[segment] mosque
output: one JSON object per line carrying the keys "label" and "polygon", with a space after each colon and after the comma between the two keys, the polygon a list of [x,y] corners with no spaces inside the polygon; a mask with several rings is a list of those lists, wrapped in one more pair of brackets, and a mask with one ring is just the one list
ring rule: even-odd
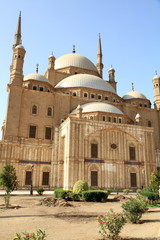
{"label": "mosque", "polygon": [[38,67],[36,72],[23,76],[23,66],[26,49],[22,46],[21,35],[21,15],[19,15],[13,48],[13,52],[12,63],[10,69],[10,82],[7,87],[8,95],[8,101],[6,117],[2,127],[2,139],[0,142],[0,170],[6,164],[11,164],[15,167],[19,183],[19,188],[24,189],[29,187],[32,182],[34,188],[43,187],[47,189],[53,189],[53,187],[60,187],[66,189],[71,189],[76,181],[81,179],[87,181],[90,186],[101,188],[123,188],[136,189],[149,184],[150,174],[154,171],[160,171],[160,78],[157,74],[153,79],[154,97],[154,110],[151,106],[151,102],[141,93],[133,89],[122,97],[118,95],[117,90],[115,76],[115,69],[111,67],[108,71],[108,80],[103,80],[103,69],[101,39],[100,35],[98,40],[97,65],[93,64],[89,59],[76,53],[75,47],[71,53],[55,58],[52,54],[48,59],[48,68],[44,75],[38,74]]}

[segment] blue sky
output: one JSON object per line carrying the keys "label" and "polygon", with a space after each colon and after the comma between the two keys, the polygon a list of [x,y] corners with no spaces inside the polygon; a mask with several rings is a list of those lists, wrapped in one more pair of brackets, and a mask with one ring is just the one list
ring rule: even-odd
{"label": "blue sky", "polygon": [[135,90],[143,93],[147,98],[151,100],[153,108],[153,90],[152,79],[155,74],[155,69],[160,74],[160,0],[31,0],[26,1],[24,0],[6,0],[1,2],[0,27],[0,100],[0,127],[6,115],[7,95],[6,88],[9,81],[9,68],[11,64],[12,54],[12,49],[19,11],[22,11],[22,43],[26,50],[24,69],[24,75],[35,72],[36,64],[39,63],[39,73],[44,74],[47,68],[48,58],[52,51],[56,58],[57,58],[72,51],[72,45],[76,45],[76,52],[89,58],[92,62],[96,64],[96,59],[98,34],[101,33],[104,69],[104,79],[108,81],[108,70],[112,64],[116,71],[116,78],[118,91],[118,95],[122,96],[131,90],[131,83],[134,83]]}

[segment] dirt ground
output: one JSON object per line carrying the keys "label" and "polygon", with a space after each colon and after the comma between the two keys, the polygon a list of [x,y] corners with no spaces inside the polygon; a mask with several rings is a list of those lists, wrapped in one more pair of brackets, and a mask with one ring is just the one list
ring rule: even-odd
{"label": "dirt ground", "polygon": [[[0,240],[12,240],[16,233],[20,233],[25,231],[34,232],[38,229],[42,229],[46,231],[47,235],[47,240],[100,240],[101,238],[98,232],[99,231],[98,224],[96,219],[97,215],[101,214],[105,214],[112,207],[117,213],[122,211],[121,207],[122,201],[114,201],[112,194],[106,203],[69,202],[73,205],[69,207],[49,207],[40,205],[40,200],[44,198],[44,196],[11,196],[11,204],[12,208],[7,209],[3,208],[3,196],[0,196]],[[127,223],[124,227],[121,233],[122,239],[137,239],[135,240],[143,239],[147,240],[148,239],[160,239],[158,236],[160,235],[160,208],[150,208],[148,212],[144,214],[142,220],[143,220],[141,224],[131,224]]]}

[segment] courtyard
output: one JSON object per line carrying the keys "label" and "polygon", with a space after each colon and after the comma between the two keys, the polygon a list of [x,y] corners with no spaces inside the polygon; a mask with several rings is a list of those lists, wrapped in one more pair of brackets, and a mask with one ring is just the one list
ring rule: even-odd
{"label": "courtyard", "polygon": [[[2,193],[0,199],[0,240],[12,240],[16,233],[20,233],[25,231],[34,232],[39,229],[45,230],[47,234],[47,240],[100,240],[101,238],[98,232],[99,230],[97,219],[97,215],[104,214],[111,208],[118,212],[122,212],[121,205],[125,200],[123,199],[119,201],[115,199],[115,194],[110,195],[107,202],[105,203],[77,202],[70,202],[70,206],[63,207],[65,206],[50,207],[41,205],[41,199],[48,197],[52,197],[52,195],[46,192],[45,195],[41,196],[36,195],[30,196],[29,192],[24,194],[20,193],[18,194],[13,192],[10,200],[11,206],[7,209],[4,208],[4,202]],[[133,224],[127,223],[121,233],[122,239],[140,240],[141,239],[159,239],[160,235],[160,208],[149,208],[148,212],[143,215],[141,224]]]}

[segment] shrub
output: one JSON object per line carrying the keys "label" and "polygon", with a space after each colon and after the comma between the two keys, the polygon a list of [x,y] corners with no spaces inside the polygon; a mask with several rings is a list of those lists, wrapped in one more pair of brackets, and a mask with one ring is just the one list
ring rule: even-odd
{"label": "shrub", "polygon": [[46,235],[45,231],[39,229],[36,233],[22,232],[24,233],[20,234],[17,233],[13,240],[45,240]]}
{"label": "shrub", "polygon": [[105,189],[103,190],[108,192],[108,194],[111,194],[113,190],[111,189]]}
{"label": "shrub", "polygon": [[136,193],[137,191],[137,194],[141,194],[142,189],[137,189]]}
{"label": "shrub", "polygon": [[82,199],[88,202],[90,201],[91,202],[103,202],[107,200],[108,196],[109,195],[107,191],[95,190],[89,190],[87,191],[83,191],[82,194]]}
{"label": "shrub", "polygon": [[69,194],[69,198],[74,201],[80,201],[81,199],[81,194],[77,194],[72,192]]}
{"label": "shrub", "polygon": [[150,185],[150,186],[145,188],[142,190],[141,190],[140,194],[143,196],[147,197],[150,203],[152,204],[157,201],[158,201],[159,197],[158,190],[158,186],[154,185]]}
{"label": "shrub", "polygon": [[104,215],[98,216],[99,227],[100,227],[99,233],[103,236],[103,239],[110,239],[114,240],[118,239],[118,237],[122,229],[126,222],[126,217],[121,213],[115,213],[112,208],[106,215]]}
{"label": "shrub", "polygon": [[87,182],[83,180],[80,180],[76,182],[73,187],[73,193],[80,194],[83,192],[81,191],[87,191],[88,189],[88,183]]}
{"label": "shrub", "polygon": [[67,190],[64,190],[60,188],[56,188],[58,189],[55,189],[54,193],[54,197],[57,198],[69,200],[69,195],[71,191]]}
{"label": "shrub", "polygon": [[42,188],[38,188],[37,191],[38,195],[43,195],[43,192],[46,191]]}
{"label": "shrub", "polygon": [[150,185],[154,186],[153,185],[155,186],[159,186],[160,184],[160,177],[156,172],[152,172],[150,178]]}
{"label": "shrub", "polygon": [[129,191],[129,189],[123,189],[123,193],[127,195],[128,195]]}
{"label": "shrub", "polygon": [[145,213],[147,209],[146,206],[146,202],[143,201],[136,198],[130,198],[127,202],[122,204],[122,207],[125,215],[130,222],[134,223],[138,223],[140,219],[141,218],[143,213]]}
{"label": "shrub", "polygon": [[114,190],[118,196],[120,190],[119,187],[115,187]]}

